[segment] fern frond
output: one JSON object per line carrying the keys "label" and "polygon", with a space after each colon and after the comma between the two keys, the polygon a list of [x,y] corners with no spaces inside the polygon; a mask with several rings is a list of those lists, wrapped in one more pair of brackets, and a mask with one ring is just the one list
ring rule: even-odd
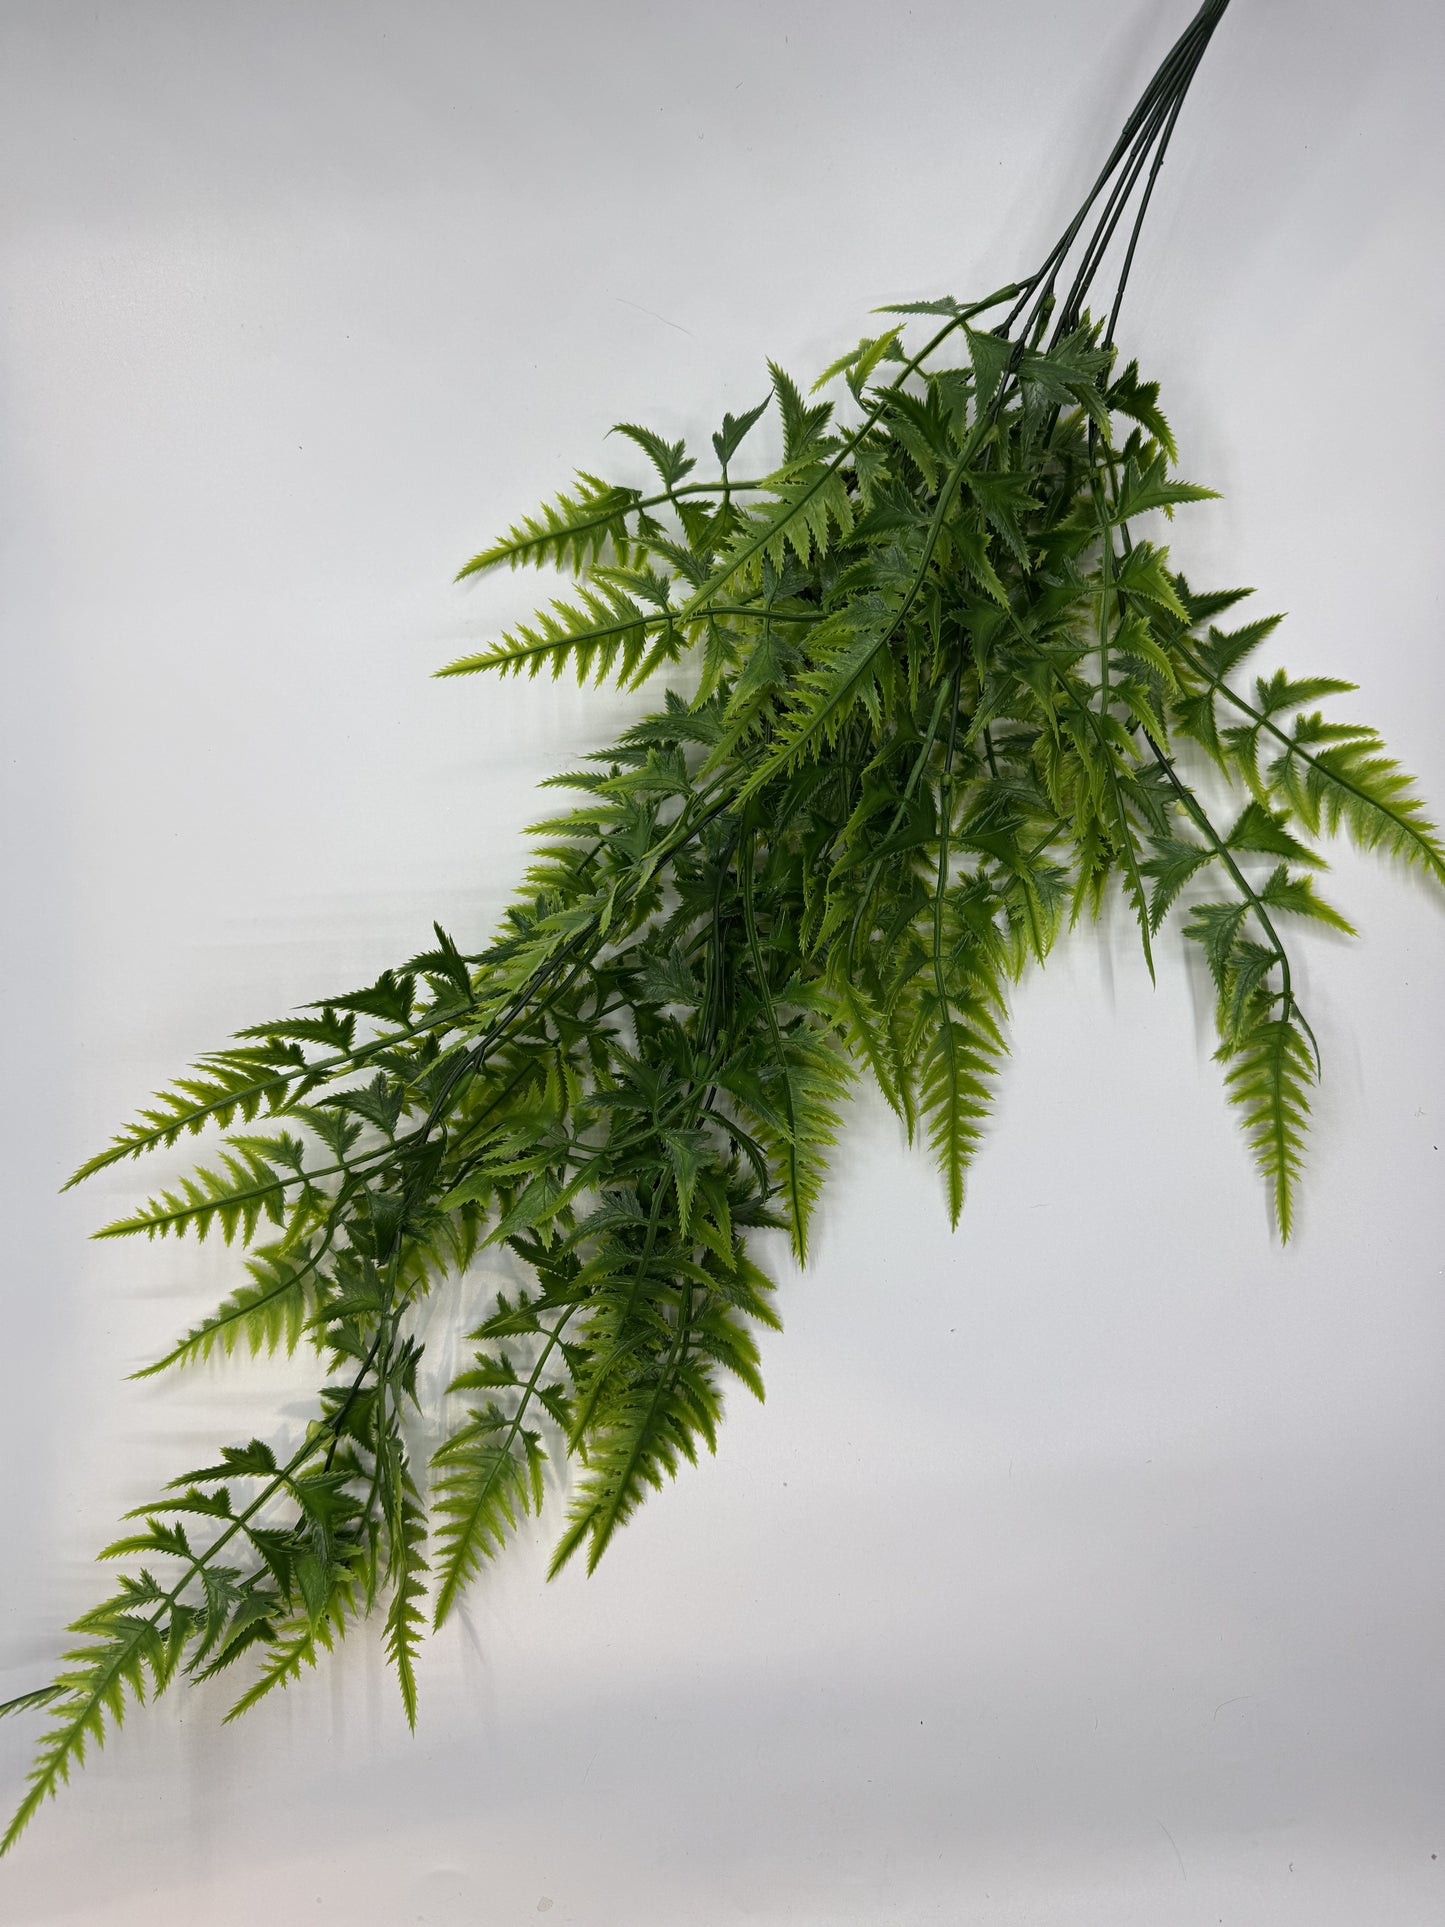
{"label": "fern frond", "polygon": [[1270,786],[1295,810],[1312,832],[1348,830],[1361,850],[1381,850],[1423,870],[1445,885],[1445,848],[1411,777],[1390,754],[1376,731],[1362,726],[1348,726],[1348,737],[1330,736],[1333,727],[1314,714],[1297,718],[1291,739],[1269,766]]}
{"label": "fern frond", "polygon": [[846,980],[835,987],[840,1023],[840,1032],[871,1073],[884,1099],[899,1118],[907,1124],[910,1120],[900,1085],[893,1038],[888,1032],[885,1019],[863,985]]}
{"label": "fern frond", "polygon": [[[217,1226],[228,1245],[240,1231],[243,1242],[250,1242],[262,1217],[279,1226],[286,1220],[287,1190],[303,1178],[293,1161],[289,1171],[278,1170],[274,1151],[269,1158],[258,1140],[230,1139],[230,1149],[220,1152],[221,1171],[197,1166],[193,1176],[181,1179],[177,1190],[165,1190],[130,1217],[114,1221],[92,1234],[101,1239],[145,1233],[150,1238],[193,1233],[202,1241]],[[343,1167],[333,1164],[314,1175],[328,1175]]]}
{"label": "fern frond", "polygon": [[827,746],[835,744],[846,723],[859,709],[875,722],[881,714],[882,691],[890,677],[891,665],[886,648],[895,620],[893,612],[880,605],[871,604],[834,617],[815,631],[808,646],[811,665],[799,679],[775,731],[773,748],[744,785],[744,796],[754,793],[805,756],[819,756]]}
{"label": "fern frond", "polygon": [[438,1583],[433,1605],[433,1622],[438,1628],[445,1622],[463,1589],[484,1563],[497,1553],[525,1514],[541,1504],[541,1434],[520,1424],[526,1401],[511,1417],[494,1404],[472,1414],[467,1425],[450,1435],[433,1457],[432,1510],[438,1521],[436,1530]]}
{"label": "fern frond", "polygon": [[669,443],[654,431],[634,423],[616,423],[610,432],[625,436],[645,452],[657,472],[665,490],[672,491],[695,466],[695,460],[686,456],[684,442]]}
{"label": "fern frond", "polygon": [[[852,1067],[825,1030],[808,1015],[781,1023],[772,1010],[770,993],[765,993],[764,1020],[767,1042],[719,1075],[719,1084],[744,1107],[774,1168],[786,1208],[794,1252],[800,1263],[806,1261],[809,1226],[826,1178],[828,1161],[840,1130],[842,1106],[852,1080]],[[838,1015],[801,991],[789,991],[786,1002],[822,1012],[827,1022],[836,1021]]]}
{"label": "fern frond", "polygon": [[512,527],[505,537],[477,554],[458,571],[457,581],[507,562],[510,567],[554,565],[579,572],[598,558],[609,544],[619,552],[627,543],[626,518],[642,504],[640,492],[610,484],[579,470],[578,483],[571,494],[564,492]]}
{"label": "fern frond", "polygon": [[1157,932],[1182,889],[1203,867],[1215,859],[1216,853],[1207,847],[1193,842],[1169,837],[1151,839],[1152,857],[1139,865],[1140,874],[1154,879],[1149,901],[1149,917],[1151,929]]}
{"label": "fern frond", "polygon": [[275,1690],[297,1682],[305,1669],[315,1669],[323,1652],[331,1653],[347,1629],[349,1609],[354,1608],[354,1575],[346,1572],[343,1584],[328,1594],[324,1608],[313,1617],[310,1613],[298,1615],[279,1626],[267,1642],[271,1654],[250,1686],[240,1695],[224,1716],[224,1724],[239,1718]]}
{"label": "fern frond", "polygon": [[842,472],[814,460],[791,463],[770,476],[763,485],[773,500],[746,517],[738,538],[740,547],[762,534],[761,551],[777,570],[785,569],[790,552],[806,563],[814,555],[826,553],[835,533],[846,538],[853,526],[853,507]]}
{"label": "fern frond", "polygon": [[427,1514],[400,1449],[383,1448],[383,1463],[390,1463],[385,1496],[388,1513],[389,1566],[388,1577],[392,1592],[384,1633],[385,1650],[394,1668],[409,1727],[415,1730],[417,1713],[416,1658],[427,1621],[421,1605],[426,1593],[427,1557]]}
{"label": "fern frond", "polygon": [[139,1122],[125,1128],[107,1148],[81,1165],[67,1182],[68,1189],[118,1161],[139,1156],[155,1148],[173,1146],[183,1134],[195,1134],[211,1123],[228,1126],[238,1114],[249,1122],[267,1102],[308,1077],[311,1070],[298,1046],[283,1050],[258,1049],[217,1054],[200,1062],[194,1076],[177,1080],[172,1088],[156,1094],[155,1107],[141,1110]]}
{"label": "fern frond", "polygon": [[945,1182],[951,1226],[956,1226],[962,1211],[966,1175],[981,1139],[993,1103],[994,1085],[1007,1049],[993,1012],[980,997],[937,1013],[930,1025],[918,1073],[918,1104],[928,1141]]}
{"label": "fern frond", "polygon": [[634,678],[657,631],[669,632],[676,618],[672,611],[646,611],[622,589],[602,581],[579,588],[580,606],[556,600],[535,618],[536,626],[521,624],[489,649],[456,660],[433,673],[439,677],[453,677],[488,670],[534,676],[546,665],[555,680],[570,664],[580,684],[603,681],[617,664],[617,681],[625,686]]}
{"label": "fern frond", "polygon": [[1177,447],[1169,424],[1158,408],[1159,383],[1140,381],[1137,361],[1131,361],[1107,392],[1106,401],[1110,411],[1121,413],[1143,425],[1172,462],[1177,459]]}
{"label": "fern frond", "polygon": [[[242,1046],[202,1056],[189,1075],[155,1096],[155,1108],[141,1109],[138,1121],[119,1132],[110,1145],[80,1166],[62,1188],[70,1189],[112,1164],[175,1145],[183,1135],[195,1135],[213,1124],[225,1129],[238,1117],[248,1123],[264,1110],[273,1114],[296,1108],[311,1091],[380,1055],[450,1026],[470,1013],[471,1001],[434,1006],[412,1022],[410,994],[403,996],[391,972],[384,972],[377,987],[317,1006],[333,1012],[333,1022],[320,1026],[295,1018],[249,1027],[238,1034]],[[298,1037],[316,1038],[318,1031],[336,1041],[336,1009],[365,1011],[397,1026],[393,1030],[354,1046],[350,1042],[327,1057],[307,1059]]]}
{"label": "fern frond", "polygon": [[617,1529],[628,1521],[648,1494],[676,1476],[680,1460],[696,1463],[698,1443],[712,1447],[721,1404],[703,1360],[685,1354],[682,1337],[665,1358],[646,1370],[608,1412],[605,1421],[587,1441],[584,1472],[570,1506],[568,1527],[553,1553],[548,1576],[556,1576],[585,1542],[587,1572],[594,1571]]}
{"label": "fern frond", "polygon": [[1294,1195],[1303,1167],[1303,1148],[1309,1110],[1309,1091],[1315,1080],[1314,1063],[1306,1037],[1292,1007],[1276,1012],[1273,999],[1262,997],[1256,1001],[1256,1014],[1236,1039],[1222,1046],[1219,1055],[1226,1064],[1225,1083],[1229,1098],[1243,1112],[1242,1123],[1261,1170],[1270,1184],[1276,1222],[1281,1240],[1287,1241],[1293,1229]]}
{"label": "fern frond", "polygon": [[260,1248],[245,1262],[254,1282],[239,1287],[214,1312],[191,1329],[167,1354],[130,1376],[140,1378],[155,1375],[173,1366],[204,1361],[218,1348],[229,1357],[243,1338],[252,1356],[273,1352],[283,1345],[288,1355],[294,1351],[314,1302],[314,1275],[320,1257],[301,1246],[291,1248],[278,1244]]}
{"label": "fern frond", "polygon": [[71,1627],[88,1635],[87,1643],[64,1654],[70,1667],[60,1673],[52,1686],[11,1704],[50,1704],[54,1707],[53,1723],[39,1742],[36,1759],[28,1775],[28,1787],[0,1843],[0,1855],[10,1849],[41,1806],[69,1781],[72,1770],[84,1765],[89,1745],[103,1746],[108,1728],[118,1728],[124,1720],[129,1700],[145,1701],[148,1684],[159,1691],[169,1676],[166,1640],[158,1624],[132,1610],[134,1599],[124,1592]]}

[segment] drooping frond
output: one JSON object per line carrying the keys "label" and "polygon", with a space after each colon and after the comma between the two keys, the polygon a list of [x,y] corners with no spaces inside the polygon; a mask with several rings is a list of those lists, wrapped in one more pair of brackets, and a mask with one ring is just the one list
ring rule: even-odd
{"label": "drooping frond", "polygon": [[956,1018],[945,1014],[933,1030],[921,1066],[920,1105],[930,1145],[945,1181],[951,1226],[956,1226],[963,1207],[965,1172],[979,1140],[992,1097],[988,1080],[996,1068],[996,1047]]}
{"label": "drooping frond", "polygon": [[588,1442],[584,1469],[570,1507],[567,1527],[553,1555],[550,1571],[555,1576],[585,1542],[587,1570],[594,1571],[617,1529],[631,1517],[649,1491],[657,1491],[678,1472],[680,1459],[695,1464],[699,1442],[713,1450],[721,1405],[704,1360],[688,1354],[685,1332],[659,1361],[639,1369],[634,1383],[618,1398]]}
{"label": "drooping frond", "polygon": [[930,1146],[944,1180],[951,1225],[957,1225],[963,1207],[966,1176],[983,1135],[993,1101],[995,1083],[1008,1049],[1001,1026],[1005,1008],[1001,952],[994,932],[976,915],[953,917],[954,934],[944,973],[946,998],[928,990],[922,1004],[921,1047],[916,1078],[917,1106]]}
{"label": "drooping frond", "polygon": [[[808,998],[806,1012],[779,1010],[765,987],[757,1045],[719,1081],[741,1108],[774,1167],[798,1261],[806,1261],[809,1223],[822,1193],[829,1156],[839,1133],[842,1107],[852,1076],[851,1067],[816,1016],[833,1016],[818,999]],[[794,993],[798,1004],[805,1002],[801,993]]]}
{"label": "drooping frond", "polygon": [[1183,662],[1202,685],[1185,694],[1176,705],[1181,723],[1220,760],[1235,767],[1261,800],[1285,805],[1312,836],[1346,829],[1360,848],[1389,853],[1445,884],[1445,847],[1412,778],[1391,755],[1377,731],[1367,725],[1329,722],[1320,711],[1297,713],[1286,728],[1287,713],[1331,695],[1351,692],[1356,685],[1333,677],[1291,678],[1282,670],[1256,680],[1252,701],[1228,685],[1226,677],[1280,620],[1272,617],[1226,636],[1211,627],[1208,641],[1175,639]]}
{"label": "drooping frond", "polygon": [[[510,1415],[494,1402],[472,1412],[467,1423],[446,1440],[433,1457],[432,1511],[437,1520],[435,1562],[438,1580],[434,1601],[434,1623],[440,1627],[483,1562],[495,1556],[525,1514],[541,1506],[544,1455],[539,1431],[520,1423],[527,1406],[523,1400],[519,1411]],[[483,1363],[457,1381],[452,1390],[470,1390],[478,1383],[518,1383],[506,1368]]]}
{"label": "drooping frond", "polygon": [[1260,1168],[1270,1184],[1276,1222],[1282,1241],[1291,1237],[1295,1191],[1303,1169],[1303,1147],[1315,1068],[1310,1048],[1293,1010],[1282,1011],[1262,999],[1256,999],[1255,1014],[1235,1040],[1222,1047],[1220,1054],[1226,1064],[1225,1081],[1230,1100],[1241,1109],[1243,1126]]}
{"label": "drooping frond", "polygon": [[332,1652],[344,1634],[357,1603],[354,1576],[344,1569],[327,1588],[321,1603],[285,1621],[268,1642],[269,1656],[250,1686],[238,1698],[223,1717],[227,1723],[244,1715],[272,1692],[299,1681],[304,1670],[316,1668],[322,1654]]}
{"label": "drooping frond", "polygon": [[398,1441],[391,1441],[382,1451],[383,1487],[388,1543],[388,1582],[392,1591],[384,1633],[386,1652],[396,1673],[408,1725],[414,1730],[417,1716],[416,1659],[427,1622],[423,1609],[428,1568],[426,1555],[427,1515]]}

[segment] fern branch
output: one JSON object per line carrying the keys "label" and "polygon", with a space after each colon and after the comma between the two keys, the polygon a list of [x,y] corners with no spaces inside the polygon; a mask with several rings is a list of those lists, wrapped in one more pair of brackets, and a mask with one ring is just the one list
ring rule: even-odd
{"label": "fern branch", "polygon": [[814,479],[797,497],[786,505],[783,513],[746,538],[730,555],[724,567],[712,573],[679,612],[679,619],[687,619],[699,611],[770,543],[775,543],[794,521],[806,514],[815,499],[825,491],[883,416],[893,392],[903,390],[905,383],[967,320],[1019,295],[1029,283],[1014,283],[955,313],[903,367],[902,372],[883,390],[857,430],[847,437]]}
{"label": "fern branch", "polygon": [[404,1042],[442,1028],[470,1015],[471,1003],[441,1009],[410,1025],[404,1026],[331,1057],[278,1068],[262,1078],[245,1068],[246,1053],[221,1053],[199,1060],[196,1079],[180,1080],[172,1090],[158,1093],[156,1101],[167,1108],[163,1111],[142,1111],[145,1126],[129,1126],[105,1149],[81,1165],[61,1189],[68,1190],[111,1164],[175,1144],[183,1134],[196,1134],[212,1121],[227,1126],[238,1111],[248,1121],[256,1115],[262,1101],[303,1080],[311,1087],[355,1069]]}
{"label": "fern branch", "polygon": [[1181,805],[1208,840],[1210,847],[1222,863],[1239,893],[1260,925],[1277,956],[1281,975],[1283,1000],[1286,1015],[1297,1012],[1288,955],[1266,907],[1240,868],[1232,852],[1197,799],[1179,777],[1172,762],[1151,739],[1146,739],[1157,764],[1165,776]]}
{"label": "fern branch", "polygon": [[445,1520],[438,1530],[440,1579],[433,1606],[433,1625],[439,1628],[451,1612],[460,1593],[485,1559],[492,1557],[516,1521],[511,1502],[525,1496],[531,1469],[515,1458],[515,1448],[526,1416],[546,1369],[576,1308],[566,1311],[553,1326],[520,1393],[517,1407],[494,1443],[480,1443],[493,1435],[493,1428],[478,1421],[448,1439],[434,1455],[432,1465],[442,1473],[434,1488],[432,1507]]}
{"label": "fern branch", "polygon": [[284,1246],[263,1247],[247,1264],[256,1284],[239,1287],[219,1308],[185,1335],[167,1354],[129,1376],[137,1379],[155,1375],[175,1365],[202,1361],[210,1357],[218,1346],[229,1356],[242,1336],[247,1337],[253,1357],[263,1349],[273,1353],[283,1341],[288,1354],[293,1352],[302,1332],[308,1300],[304,1285],[318,1272],[336,1233],[337,1219],[329,1219],[316,1250],[297,1267],[286,1268]]}
{"label": "fern branch", "polygon": [[1205,681],[1208,691],[1218,694],[1284,747],[1280,763],[1302,762],[1312,776],[1316,795],[1326,800],[1324,814],[1331,830],[1346,820],[1360,846],[1368,851],[1381,846],[1423,869],[1445,885],[1445,848],[1436,840],[1435,826],[1426,815],[1423,803],[1411,793],[1411,779],[1386,755],[1375,731],[1362,731],[1358,742],[1315,754],[1216,675],[1179,639],[1174,643],[1184,661]]}
{"label": "fern branch", "polygon": [[1232,1100],[1244,1110],[1244,1126],[1261,1169],[1270,1183],[1277,1226],[1282,1241],[1288,1241],[1293,1229],[1293,1198],[1303,1168],[1303,1146],[1309,1108],[1308,1091],[1314,1080],[1313,1060],[1295,1007],[1286,1006],[1278,1016],[1261,1013],[1239,1041],[1221,1051],[1228,1066],[1224,1077]]}
{"label": "fern branch", "polygon": [[457,581],[505,563],[512,567],[552,564],[579,571],[597,558],[610,541],[617,547],[626,540],[626,518],[675,502],[678,498],[746,493],[766,488],[766,480],[738,480],[725,477],[672,487],[652,495],[605,483],[592,476],[578,473],[584,487],[571,497],[564,493],[510,529],[507,536],[469,560],[457,573]]}
{"label": "fern branch", "polygon": [[588,1542],[587,1571],[593,1573],[618,1527],[630,1516],[643,1497],[643,1486],[660,1489],[665,1476],[675,1475],[677,1451],[692,1459],[691,1432],[696,1428],[697,1412],[675,1401],[676,1384],[689,1336],[694,1287],[683,1285],[683,1307],[674,1339],[644,1397],[631,1396],[608,1428],[606,1438],[589,1451],[589,1472],[572,1505],[570,1523],[554,1552],[547,1575],[554,1578],[570,1560],[585,1538]]}
{"label": "fern branch", "polygon": [[124,1720],[127,1690],[138,1701],[143,1698],[146,1670],[157,1692],[172,1678],[175,1664],[167,1659],[161,1624],[167,1613],[175,1615],[183,1592],[278,1491],[282,1490],[318,1448],[317,1439],[308,1439],[244,1509],[234,1515],[208,1547],[186,1556],[181,1577],[169,1590],[156,1594],[146,1613],[124,1612],[85,1615],[71,1630],[104,1633],[113,1625],[119,1633],[67,1654],[76,1667],[59,1675],[52,1685],[11,1704],[56,1704],[56,1720],[41,1741],[27,1791],[0,1842],[0,1856],[9,1851],[46,1799],[53,1797],[75,1767],[83,1765],[88,1743],[103,1744],[107,1722],[117,1728]]}

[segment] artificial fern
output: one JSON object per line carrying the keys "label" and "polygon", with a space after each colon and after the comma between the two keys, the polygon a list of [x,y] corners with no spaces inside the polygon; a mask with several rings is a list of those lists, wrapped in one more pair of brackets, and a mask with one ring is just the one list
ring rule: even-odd
{"label": "artificial fern", "polygon": [[[99,1235],[218,1235],[248,1248],[248,1281],[147,1371],[307,1342],[323,1366],[317,1413],[299,1442],[234,1446],[173,1482],[101,1556],[128,1562],[110,1597],[83,1617],[57,1679],[3,1709],[48,1708],[51,1721],[5,1847],[136,1699],[247,1664],[233,1716],[312,1665],[373,1611],[412,1721],[417,1643],[545,1499],[547,1464],[571,1459],[576,1476],[552,1570],[581,1555],[591,1568],[644,1498],[715,1441],[730,1378],[761,1398],[755,1327],[778,1323],[749,1234],[783,1229],[802,1260],[851,1083],[865,1074],[936,1158],[955,1221],[1007,1053],[1008,989],[1118,889],[1149,959],[1171,915],[1201,948],[1215,987],[1224,1088],[1269,1185],[1280,1236],[1289,1236],[1319,1061],[1281,929],[1298,917],[1349,927],[1316,888],[1321,839],[1340,830],[1445,882],[1445,853],[1408,779],[1369,728],[1326,720],[1315,706],[1353,687],[1331,678],[1237,680],[1278,618],[1217,627],[1245,591],[1197,592],[1135,520],[1209,497],[1174,474],[1176,449],[1154,385],[1115,355],[1114,326],[1149,194],[1189,83],[1227,0],[1208,0],[1145,92],[1083,208],[1037,273],[980,301],[918,303],[836,360],[809,393],[771,364],[768,398],[712,436],[716,472],[642,425],[618,426],[658,471],[651,495],[587,472],[463,568],[560,566],[576,583],[529,624],[439,673],[564,671],[632,686],[686,657],[691,679],[583,769],[554,779],[579,800],[542,821],[526,885],[487,950],[464,956],[449,937],[362,990],[243,1032],[156,1099],[74,1179],[212,1127],[223,1134],[204,1165]],[[532,1279],[478,1325],[429,1480],[408,1454],[407,1413],[417,1397],[417,1309],[489,1244],[506,1245]],[[743,481],[731,466],[768,409],[781,423],[782,463]],[[1128,238],[1108,319],[1084,305],[1115,232]]]}

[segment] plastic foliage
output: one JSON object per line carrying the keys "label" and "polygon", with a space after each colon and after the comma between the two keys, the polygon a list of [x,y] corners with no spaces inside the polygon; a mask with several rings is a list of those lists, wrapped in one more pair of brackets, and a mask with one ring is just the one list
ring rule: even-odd
{"label": "plastic foliage", "polygon": [[[1245,590],[1194,588],[1141,520],[1209,497],[1182,479],[1156,385],[1115,352],[1116,323],[1146,208],[1191,79],[1228,0],[1209,0],[1148,85],[1078,213],[1035,274],[978,300],[898,307],[805,390],[776,365],[759,406],[722,422],[704,459],[632,422],[618,425],[657,471],[647,494],[587,472],[461,570],[554,566],[576,586],[490,648],[440,671],[611,678],[630,688],[686,663],[687,683],[583,768],[562,775],[522,890],[488,949],[464,956],[449,937],[364,989],[245,1030],[154,1099],[72,1182],[209,1128],[221,1134],[205,1163],[99,1236],[219,1236],[246,1249],[244,1282],[147,1371],[179,1370],[219,1353],[311,1347],[323,1378],[305,1436],[226,1447],[139,1509],[101,1558],[122,1562],[114,1590],[81,1619],[58,1677],[4,1710],[44,1709],[50,1721],[5,1847],[136,1701],[225,1671],[243,1680],[229,1718],[296,1678],[360,1620],[375,1616],[412,1721],[418,1644],[546,1496],[548,1462],[571,1461],[570,1500],[551,1566],[597,1562],[645,1497],[715,1442],[728,1379],[762,1397],[755,1329],[778,1324],[751,1234],[784,1226],[801,1261],[851,1083],[867,1076],[935,1158],[955,1221],[1006,1053],[1010,989],[1119,890],[1150,965],[1172,914],[1213,973],[1222,1079],[1288,1238],[1320,1062],[1290,963],[1288,932],[1301,919],[1349,928],[1318,887],[1322,840],[1340,831],[1445,883],[1445,853],[1409,781],[1373,731],[1332,707],[1353,686],[1330,676],[1244,673],[1279,618],[1239,613]],[[492,1303],[450,1396],[444,1441],[424,1470],[408,1446],[420,1306],[490,1246],[506,1246],[530,1282]],[[781,425],[782,462],[755,475],[743,451],[765,412]],[[1106,315],[1085,307],[1105,253],[1123,262]]]}

